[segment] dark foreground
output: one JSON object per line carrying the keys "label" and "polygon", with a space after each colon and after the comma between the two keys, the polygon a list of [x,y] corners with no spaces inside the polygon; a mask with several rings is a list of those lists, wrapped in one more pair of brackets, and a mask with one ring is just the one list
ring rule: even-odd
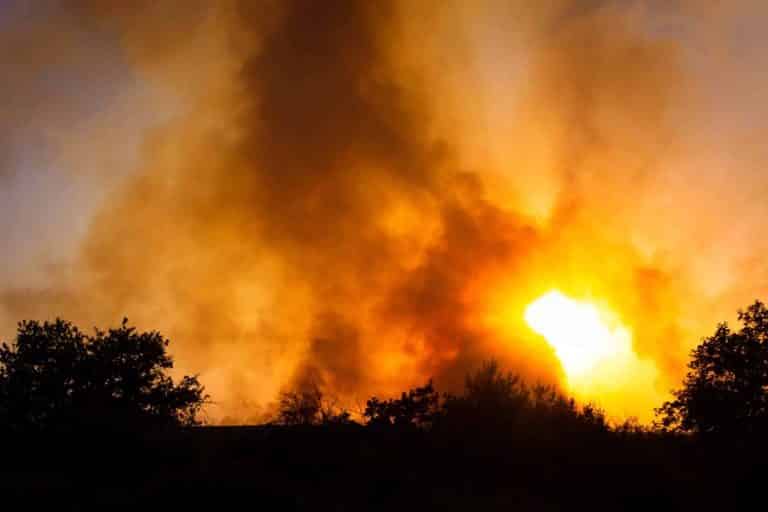
{"label": "dark foreground", "polygon": [[634,433],[518,440],[466,437],[459,435],[435,437],[419,432],[378,432],[352,425],[339,427],[207,427],[147,436],[61,436],[44,439],[5,438],[1,483],[5,510],[297,510],[584,510],[670,509],[731,510],[746,508],[752,496],[764,503],[763,469],[767,444],[735,438],[700,440]]}

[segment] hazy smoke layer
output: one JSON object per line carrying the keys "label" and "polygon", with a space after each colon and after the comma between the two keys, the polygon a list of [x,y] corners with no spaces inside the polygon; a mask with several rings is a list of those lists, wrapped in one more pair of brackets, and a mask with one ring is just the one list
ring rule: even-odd
{"label": "hazy smoke layer", "polygon": [[[559,1],[540,8],[528,2],[448,3],[293,0],[276,2],[141,2],[137,3],[73,2],[65,15],[114,40],[132,76],[155,91],[155,101],[130,101],[139,111],[157,106],[157,98],[174,97],[162,129],[146,120],[139,169],[102,199],[72,265],[51,275],[45,287],[10,286],[1,293],[6,320],[61,315],[86,324],[114,323],[125,315],[143,328],[157,328],[172,337],[179,370],[199,372],[217,403],[210,415],[244,421],[257,417],[283,387],[309,376],[349,404],[371,393],[389,393],[433,376],[444,389],[459,387],[467,370],[491,356],[531,378],[557,382],[561,371],[549,347],[521,325],[524,305],[551,288],[606,302],[632,330],[638,357],[651,360],[660,372],[646,395],[655,398],[680,374],[685,351],[702,324],[691,324],[687,307],[715,308],[698,294],[695,276],[657,213],[671,207],[663,190],[671,167],[684,168],[686,146],[678,116],[692,113],[681,93],[694,72],[682,65],[681,42],[642,3]],[[649,403],[639,398],[619,413],[645,414]],[[62,46],[77,55],[85,45],[75,40]],[[682,17],[686,6],[663,13]],[[43,55],[38,70],[51,64]]]}

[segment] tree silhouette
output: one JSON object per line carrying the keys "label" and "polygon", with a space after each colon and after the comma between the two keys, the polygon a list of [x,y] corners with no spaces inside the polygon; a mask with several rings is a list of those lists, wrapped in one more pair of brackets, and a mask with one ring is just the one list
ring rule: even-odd
{"label": "tree silhouette", "polygon": [[400,399],[381,400],[375,397],[368,400],[364,414],[370,426],[379,427],[418,428],[424,429],[431,427],[441,412],[441,407],[438,393],[434,388],[431,380],[424,386],[415,388],[401,394]]}
{"label": "tree silhouette", "polygon": [[283,392],[280,396],[278,414],[278,422],[284,425],[316,425],[345,424],[351,421],[349,412],[337,406],[335,402],[326,399],[319,386],[314,382],[304,382],[299,388]]}
{"label": "tree silhouette", "polygon": [[24,321],[19,323],[15,343],[0,345],[0,422],[7,428],[24,431],[97,427],[122,428],[141,428],[155,426],[181,426],[199,424],[197,416],[207,397],[196,377],[184,376],[177,385],[167,373],[174,363],[166,351],[169,341],[156,332],[139,332],[124,321],[118,329],[98,330],[90,337],[67,321],[58,319],[53,322]]}
{"label": "tree silhouette", "polygon": [[464,393],[457,396],[448,396],[445,403],[446,417],[450,424],[458,423],[463,428],[485,428],[489,426],[496,426],[513,422],[530,404],[530,392],[518,375],[502,372],[497,362],[492,360],[484,363],[476,372],[466,375]]}
{"label": "tree silhouette", "polygon": [[457,395],[449,394],[440,395],[435,389],[431,380],[425,385],[402,393],[400,398],[384,400],[374,397],[368,400],[363,416],[370,427],[379,428],[419,429],[439,432],[500,434],[504,437],[514,434],[537,434],[559,432],[581,432],[606,431],[608,427],[602,410],[590,404],[578,408],[574,399],[565,397],[553,387],[540,384],[533,386],[527,386],[518,375],[502,371],[497,362],[492,360],[483,364],[479,369],[467,375],[463,392]]}
{"label": "tree silhouette", "polygon": [[565,396],[552,386],[541,384],[529,386],[518,375],[502,371],[497,362],[492,360],[485,363],[476,371],[466,377],[464,393],[459,396],[446,396],[442,418],[447,428],[459,431],[494,432],[504,437],[514,433],[521,436],[554,435],[558,433],[606,431],[608,427],[603,411],[589,403],[579,408],[574,399]]}
{"label": "tree silhouette", "polygon": [[285,391],[281,394],[279,406],[279,420],[282,424],[289,425],[310,425],[320,423],[320,412],[322,408],[322,393],[316,385],[305,389]]}
{"label": "tree silhouette", "polygon": [[726,323],[719,324],[713,335],[703,339],[702,343],[692,351],[692,358],[688,365],[689,371],[684,379],[682,388],[673,392],[674,399],[665,403],[656,411],[661,427],[667,430],[705,433],[726,432],[747,432],[764,431],[768,425],[768,310],[762,302],[757,301],[746,309],[738,311],[738,318],[743,327],[737,332],[732,331]]}

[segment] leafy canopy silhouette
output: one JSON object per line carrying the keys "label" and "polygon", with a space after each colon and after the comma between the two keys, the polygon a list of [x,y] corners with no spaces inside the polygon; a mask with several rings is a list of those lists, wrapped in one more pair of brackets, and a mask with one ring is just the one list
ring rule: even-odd
{"label": "leafy canopy silhouette", "polygon": [[277,417],[278,423],[286,426],[331,425],[341,425],[351,423],[350,413],[344,409],[337,406],[335,402],[326,398],[317,383],[310,379],[302,383],[295,389],[291,389],[281,393],[278,406]]}
{"label": "leafy canopy silhouette", "polygon": [[502,371],[497,362],[492,360],[485,363],[476,371],[466,377],[464,394],[446,397],[443,416],[448,428],[461,430],[498,431],[503,437],[512,434],[525,436],[534,435],[548,435],[554,432],[582,432],[603,431],[607,429],[604,411],[589,403],[579,408],[574,399],[565,396],[552,386],[541,384],[529,386],[518,375]]}
{"label": "leafy canopy silhouette", "polygon": [[140,428],[163,426],[185,426],[199,424],[198,413],[208,398],[196,376],[185,376],[176,384],[167,373],[174,365],[166,350],[170,342],[157,332],[139,332],[124,319],[120,327],[106,331],[96,329],[94,335],[86,335],[70,322],[57,319],[53,322],[24,321],[19,323],[15,343],[0,345],[0,425],[14,430],[27,431],[97,427]]}
{"label": "leafy canopy silhouette", "polygon": [[720,323],[713,335],[703,339],[702,343],[692,351],[687,373],[681,389],[673,391],[674,399],[663,404],[656,412],[660,426],[666,430],[685,432],[711,433],[764,431],[768,425],[768,310],[762,302],[756,301],[746,309],[738,311],[738,318],[743,327],[737,332],[732,331],[726,323]]}
{"label": "leafy canopy silhouette", "polygon": [[401,394],[400,398],[381,400],[375,397],[368,401],[364,416],[369,427],[405,430],[428,430],[442,432],[481,432],[485,435],[498,434],[504,437],[515,435],[549,434],[553,432],[582,432],[605,431],[607,426],[603,411],[589,404],[579,408],[573,399],[565,397],[553,387],[544,385],[527,386],[518,375],[502,371],[497,362],[490,360],[466,377],[463,393],[457,395],[445,394],[441,396],[435,389],[431,380],[421,387],[417,387]]}
{"label": "leafy canopy silhouette", "polygon": [[430,428],[438,418],[441,413],[440,397],[431,380],[427,384],[421,387],[417,387],[402,393],[399,399],[380,400],[376,396],[368,400],[363,415],[371,427],[395,427],[403,429]]}

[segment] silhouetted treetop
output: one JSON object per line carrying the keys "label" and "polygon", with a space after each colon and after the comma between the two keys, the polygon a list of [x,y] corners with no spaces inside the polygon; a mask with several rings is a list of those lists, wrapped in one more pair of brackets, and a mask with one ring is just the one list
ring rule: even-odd
{"label": "silhouetted treetop", "polygon": [[297,388],[288,390],[281,393],[278,406],[277,422],[283,425],[296,426],[342,424],[346,424],[351,422],[349,411],[337,406],[335,402],[326,398],[317,383],[309,381],[301,383]]}
{"label": "silhouetted treetop", "polygon": [[157,332],[139,332],[124,321],[119,328],[102,331],[97,329],[93,335],[86,335],[69,322],[58,319],[53,322],[22,321],[18,326],[16,339],[13,344],[3,343],[0,347],[0,420],[6,427],[22,430],[42,430],[78,427],[83,428],[105,426],[126,428],[193,425],[199,423],[197,416],[207,397],[195,376],[185,376],[176,384],[167,373],[174,365],[167,351],[169,341]]}
{"label": "silhouetted treetop", "polygon": [[765,430],[768,425],[768,310],[762,302],[756,301],[746,309],[738,311],[738,319],[742,324],[742,329],[733,332],[725,322],[719,325],[712,336],[706,338],[692,351],[687,373],[681,389],[673,391],[674,399],[665,403],[656,411],[661,427],[668,430],[692,432],[752,432]]}
{"label": "silhouetted treetop", "polygon": [[370,426],[383,427],[414,428],[430,428],[438,418],[442,411],[438,392],[434,388],[431,379],[425,386],[417,387],[402,393],[400,399],[381,400],[375,397],[368,400],[364,414],[365,418]]}
{"label": "silhouetted treetop", "polygon": [[503,372],[495,361],[489,361],[473,372],[467,375],[463,392],[457,395],[447,394],[441,396],[435,389],[431,380],[426,385],[403,392],[399,398],[384,400],[374,397],[368,400],[364,415],[369,427],[379,428],[416,429],[456,433],[460,435],[513,437],[517,436],[546,435],[565,432],[608,430],[603,411],[590,405],[579,408],[573,399],[564,396],[551,386],[541,385],[527,386],[517,374]]}
{"label": "silhouetted treetop", "polygon": [[564,396],[552,386],[540,384],[529,386],[518,375],[508,372],[503,372],[495,361],[485,362],[476,372],[467,375],[464,393],[457,396],[447,396],[445,403],[445,422],[448,428],[492,432],[502,435],[549,435],[555,433],[578,432],[608,429],[603,411],[589,404],[579,409],[574,399]]}

